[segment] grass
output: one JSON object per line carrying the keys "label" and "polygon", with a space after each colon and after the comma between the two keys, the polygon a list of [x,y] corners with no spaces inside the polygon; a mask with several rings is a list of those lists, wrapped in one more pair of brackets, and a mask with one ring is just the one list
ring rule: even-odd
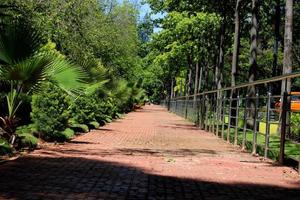
{"label": "grass", "polygon": [[[270,129],[271,127],[271,134],[269,138],[269,145],[268,158],[270,158],[276,160],[278,159],[280,148],[280,136],[276,135],[274,130],[276,129],[277,132],[277,125],[275,124],[271,124]],[[299,161],[300,153],[300,144],[298,143],[294,143],[290,140],[286,140],[285,145],[285,154],[287,158],[290,158],[294,160]],[[257,133],[257,152],[258,154],[263,156],[264,155],[265,145],[265,135],[261,133]],[[252,151],[253,135],[253,131],[247,131],[246,134],[246,141],[245,145],[247,150]],[[243,137],[243,132],[241,128],[243,125],[242,119],[241,122],[239,120],[238,142],[239,145],[242,145]],[[235,128],[230,128],[230,142],[233,143],[234,141],[234,136]],[[188,114],[188,120],[195,122],[196,120],[196,116],[191,115],[191,114]],[[227,136],[227,125],[225,124],[224,137],[223,139],[226,140]],[[219,135],[221,135],[221,132],[222,128],[223,127],[219,126]],[[225,123],[227,123],[228,123],[228,118],[227,116],[227,120],[225,116]],[[192,113],[191,110],[187,110],[191,112],[187,113]],[[209,121],[208,123],[210,123],[210,118]]]}
{"label": "grass", "polygon": [[[280,146],[280,137],[275,135],[270,135],[269,142],[269,148],[268,157],[272,159],[277,159],[279,154]],[[285,155],[289,158],[293,159],[294,160],[299,160],[300,152],[300,144],[294,143],[289,140],[286,140],[285,147]],[[261,155],[264,155],[265,143],[265,135],[261,134],[262,133],[257,133],[257,153]],[[248,150],[252,150],[253,136],[253,132],[251,131],[247,131],[246,134],[246,147]],[[243,131],[239,129],[238,134],[238,144],[240,145],[242,144],[243,136]],[[234,143],[234,134],[235,130],[234,128],[230,128],[230,142]],[[224,129],[224,139],[226,139],[228,129]],[[221,126],[220,129],[218,130],[221,130]]]}

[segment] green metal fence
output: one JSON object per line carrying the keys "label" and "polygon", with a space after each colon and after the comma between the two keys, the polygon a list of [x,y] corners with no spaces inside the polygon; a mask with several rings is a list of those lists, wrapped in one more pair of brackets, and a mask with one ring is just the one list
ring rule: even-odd
{"label": "green metal fence", "polygon": [[[166,106],[170,111],[195,123],[201,129],[211,132],[227,141],[240,146],[246,150],[250,150],[254,155],[259,154],[269,158],[276,159],[282,164],[287,160],[291,161],[298,162],[298,170],[300,163],[300,114],[299,110],[291,109],[298,101],[300,106],[300,95],[286,92],[285,90],[281,95],[281,82],[290,79],[294,82],[298,78],[300,78],[300,72],[296,72],[291,74],[239,85],[234,87],[230,87],[219,90],[208,91],[194,95],[174,98],[162,101],[162,105]],[[277,94],[271,94],[271,90],[276,91]],[[295,98],[299,100],[293,101]]]}

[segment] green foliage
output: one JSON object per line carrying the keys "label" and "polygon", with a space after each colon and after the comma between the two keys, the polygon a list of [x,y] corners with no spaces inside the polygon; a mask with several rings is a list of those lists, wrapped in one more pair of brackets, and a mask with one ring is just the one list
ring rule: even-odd
{"label": "green foliage", "polygon": [[[10,133],[19,137],[22,146],[35,147],[36,141],[33,134],[49,141],[60,141],[69,140],[75,134],[67,127],[85,132],[111,121],[122,113],[131,111],[134,105],[142,103],[146,99],[141,80],[143,72],[139,49],[145,47],[144,57],[147,48],[144,44],[149,38],[152,31],[149,15],[145,24],[138,27],[138,14],[136,5],[128,1],[114,4],[108,9],[103,1],[91,0],[80,2],[74,0],[64,1],[56,0],[50,1],[28,0],[21,1],[17,0],[4,0],[0,4],[0,61],[1,119],[0,127]],[[31,122],[27,120],[30,125],[19,127],[15,133],[16,126],[24,123],[24,110],[28,119],[30,108],[23,108],[30,104],[32,94],[31,110]],[[144,31],[143,36],[139,35],[138,30]],[[10,134],[6,140],[12,140]],[[3,102],[6,96],[7,101]],[[143,38],[143,42],[138,40]],[[26,98],[26,104],[23,103]]]}
{"label": "green foliage", "polygon": [[62,137],[62,141],[68,141],[72,139],[74,137],[75,133],[72,129],[68,128],[66,129],[62,132],[61,133]]}
{"label": "green foliage", "polygon": [[26,125],[18,127],[16,131],[17,134],[33,134],[31,135],[36,134],[38,133],[38,129],[37,131],[35,124],[28,124],[30,125]]}
{"label": "green foliage", "polygon": [[38,139],[36,137],[29,133],[20,133],[22,134],[18,134],[19,143],[18,144],[18,148],[26,148],[33,149],[37,147],[38,145]]}
{"label": "green foliage", "polygon": [[107,68],[112,69],[114,74],[130,80],[135,77],[139,67],[139,58],[138,54],[139,46],[139,40],[137,28],[137,20],[138,14],[136,5],[127,1],[121,4],[117,3],[110,7],[108,11],[105,10],[105,4],[96,0],[87,0],[83,1],[71,0],[66,1],[54,0],[50,1],[30,0],[8,0],[13,4],[21,11],[14,14],[20,15],[30,20],[33,27],[39,30],[43,33],[43,37],[52,41],[57,45],[57,49],[73,61],[79,64],[83,62],[96,62],[100,60]]}
{"label": "green foliage", "polygon": [[67,95],[60,89],[56,86],[52,84],[48,83],[43,89],[41,93],[33,96],[31,117],[34,124],[37,130],[37,131],[41,133],[43,138],[47,140],[61,140],[62,136],[61,132],[62,132],[67,128],[70,115],[68,108],[69,108],[69,99]]}
{"label": "green foliage", "polygon": [[94,121],[92,122],[90,122],[89,124],[93,129],[97,129],[101,126],[100,125],[98,122]]}
{"label": "green foliage", "polygon": [[0,82],[5,86],[9,85],[10,89],[5,88],[8,92],[5,94],[6,98],[6,104],[8,113],[3,117],[0,117],[0,127],[5,131],[4,135],[6,139],[13,143],[16,137],[15,132],[18,120],[16,114],[22,102],[20,98],[21,94],[29,94],[35,92],[40,92],[43,82],[50,81],[72,95],[80,92],[85,85],[83,82],[86,77],[86,75],[81,68],[73,64],[57,53],[50,52],[40,51],[43,43],[42,37],[39,31],[32,28],[28,21],[21,19],[20,20],[12,21],[12,23],[6,26],[5,30],[0,32]]}
{"label": "green foliage", "polygon": [[91,98],[88,96],[83,95],[78,97],[71,103],[70,107],[71,121],[70,119],[71,124],[88,124],[91,122],[96,120],[95,117],[95,112],[97,109],[96,103],[95,99]]}
{"label": "green foliage", "polygon": [[95,118],[97,122],[103,125],[107,122],[113,118],[116,112],[116,105],[113,103],[111,98],[106,98],[108,99],[98,99],[96,104],[97,108],[95,111]]}
{"label": "green foliage", "polygon": [[290,127],[291,125],[291,132],[293,136],[299,140],[300,140],[300,126],[299,128],[300,120],[300,113],[292,113],[291,116]]}
{"label": "green foliage", "polygon": [[0,155],[3,155],[8,154],[12,152],[12,148],[11,147],[7,141],[8,140],[4,140],[6,139],[0,137]]}
{"label": "green foliage", "polygon": [[87,125],[83,124],[70,124],[70,128],[77,132],[81,132],[85,133],[89,132],[89,127]]}

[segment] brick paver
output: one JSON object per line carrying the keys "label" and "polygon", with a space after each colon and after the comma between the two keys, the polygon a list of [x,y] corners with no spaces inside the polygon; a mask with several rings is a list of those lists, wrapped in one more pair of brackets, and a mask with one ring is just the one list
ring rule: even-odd
{"label": "brick paver", "polygon": [[79,199],[90,200],[94,199],[125,200],[161,199],[170,200],[193,199],[198,200],[255,199],[300,199],[300,178],[292,168],[276,166],[271,162],[263,162],[258,158],[242,152],[213,135],[197,129],[190,123],[158,106],[147,106],[143,109],[126,115],[124,119],[116,121],[104,127],[77,138],[70,143],[62,145],[48,145],[16,160],[0,165],[0,199],[51,199],[55,200],[64,199]]}

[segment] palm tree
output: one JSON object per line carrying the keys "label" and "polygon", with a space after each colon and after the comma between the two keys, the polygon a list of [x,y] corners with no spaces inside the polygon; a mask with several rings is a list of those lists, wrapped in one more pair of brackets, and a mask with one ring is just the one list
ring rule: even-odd
{"label": "palm tree", "polygon": [[0,126],[4,131],[3,136],[13,143],[16,137],[15,132],[17,121],[16,113],[22,102],[20,99],[20,94],[23,93],[27,94],[39,92],[42,88],[43,83],[49,80],[71,95],[78,94],[85,85],[84,81],[86,77],[85,72],[79,67],[67,60],[54,54],[48,53],[41,53],[39,51],[44,41],[40,33],[35,30],[27,23],[20,20],[12,23],[8,26],[0,34],[0,86],[1,90],[6,92],[5,96],[8,113],[4,116],[0,116]]}

